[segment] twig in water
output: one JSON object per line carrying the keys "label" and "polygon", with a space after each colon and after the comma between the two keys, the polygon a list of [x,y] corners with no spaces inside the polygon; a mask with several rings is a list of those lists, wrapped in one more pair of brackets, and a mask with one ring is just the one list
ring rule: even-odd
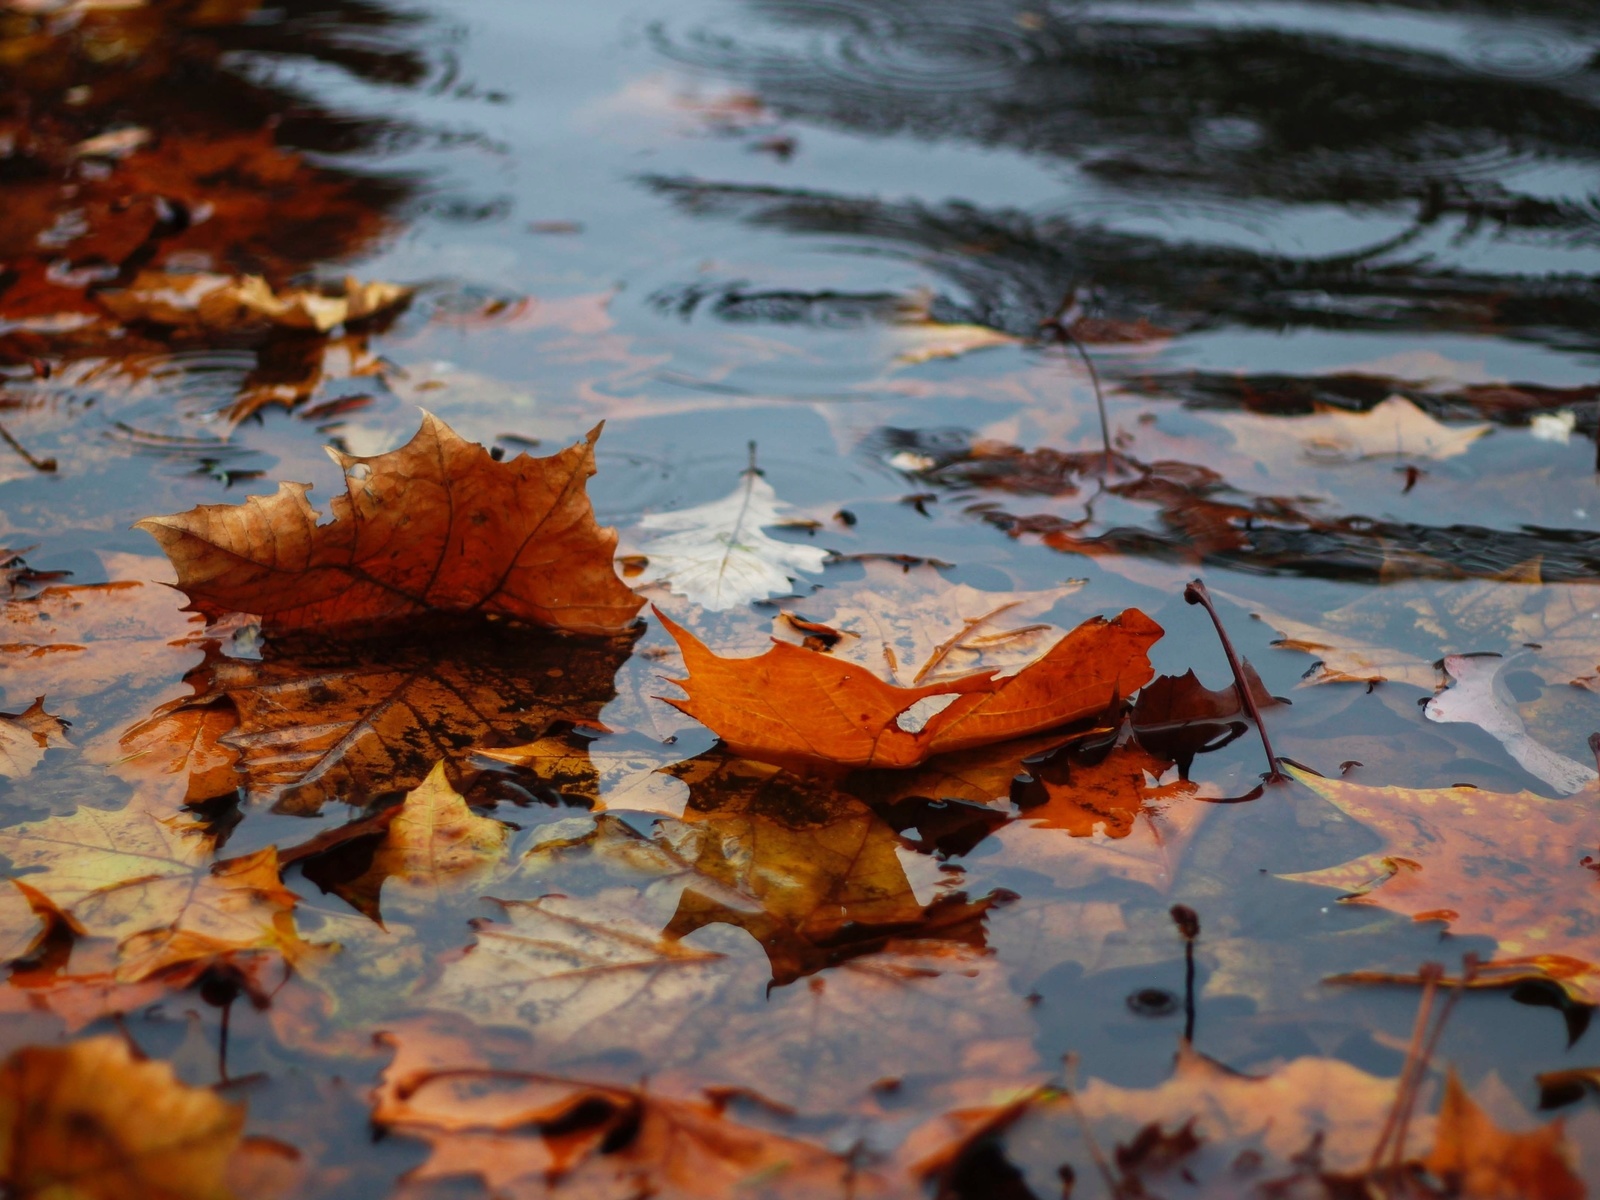
{"label": "twig in water", "polygon": [[1182,904],[1172,906],[1170,914],[1184,940],[1185,948],[1185,1026],[1183,1038],[1185,1044],[1193,1044],[1196,1020],[1194,945],[1200,933],[1200,923],[1197,913],[1191,908]]}
{"label": "twig in water", "polygon": [[1040,329],[1048,329],[1060,340],[1075,347],[1089,374],[1096,400],[1104,451],[1104,470],[1107,475],[1111,472],[1114,457],[1109,435],[1109,423],[1102,390],[1097,371],[1086,349],[1070,330],[1065,318],[1076,304],[1076,289],[1070,289],[1052,315],[1040,324]]}
{"label": "twig in water", "polygon": [[0,439],[8,445],[35,470],[45,473],[54,473],[57,468],[57,460],[53,457],[39,459],[32,454],[0,423]]}
{"label": "twig in water", "polygon": [[[1423,1046],[1439,980],[1443,974],[1443,968],[1434,962],[1422,966],[1421,975],[1424,985],[1394,1102],[1369,1157],[1366,1171],[1369,1175],[1376,1171],[1393,1136],[1403,1125],[1409,1123],[1409,1108],[1415,1103],[1415,1086],[1424,1067]],[[1403,1146],[1403,1142],[1395,1148],[1397,1157]]]}
{"label": "twig in water", "polygon": [[1269,772],[1266,778],[1270,782],[1282,782],[1288,779],[1279,768],[1278,760],[1272,749],[1266,728],[1255,700],[1244,678],[1241,664],[1202,580],[1197,579],[1185,586],[1184,597],[1187,603],[1203,605],[1210,617],[1220,640],[1234,679],[1236,691],[1242,705],[1258,729],[1269,764]]}

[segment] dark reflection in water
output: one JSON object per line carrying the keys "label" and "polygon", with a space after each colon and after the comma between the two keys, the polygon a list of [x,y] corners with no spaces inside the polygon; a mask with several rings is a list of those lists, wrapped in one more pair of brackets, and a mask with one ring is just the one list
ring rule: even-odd
{"label": "dark reflection in water", "polygon": [[[1038,215],[965,203],[915,204],[657,178],[652,183],[687,208],[805,234],[852,238],[906,254],[949,279],[962,293],[941,314],[1027,334],[1074,288],[1103,314],[1183,331],[1233,324],[1268,329],[1490,330],[1555,345],[1592,348],[1598,293],[1583,268],[1600,239],[1597,198],[1600,11],[1588,5],[1522,6],[1514,16],[1468,6],[1267,5],[1263,6],[916,4],[887,0],[832,0],[828,3],[750,3],[764,23],[756,32],[660,31],[666,52],[752,86],[780,116],[862,133],[1015,148],[1070,170],[1071,215]],[[806,307],[810,319],[862,303],[851,296]],[[750,313],[749,295],[721,306],[725,316]],[[1340,209],[1338,244],[1328,244],[1331,208]],[[1117,229],[1134,205],[1144,225]]]}
{"label": "dark reflection in water", "polygon": [[127,284],[139,271],[167,269],[263,274],[275,287],[319,265],[360,253],[393,228],[398,210],[416,193],[416,181],[327,157],[403,146],[423,135],[387,118],[343,113],[316,99],[294,75],[308,67],[335,68],[366,83],[415,86],[437,71],[417,48],[418,19],[363,0],[293,1],[268,9],[251,0],[211,0],[116,9],[0,11],[5,59],[0,71],[0,295],[7,327],[0,329],[0,361],[24,363],[35,357],[100,349],[107,332],[94,296],[98,290]]}

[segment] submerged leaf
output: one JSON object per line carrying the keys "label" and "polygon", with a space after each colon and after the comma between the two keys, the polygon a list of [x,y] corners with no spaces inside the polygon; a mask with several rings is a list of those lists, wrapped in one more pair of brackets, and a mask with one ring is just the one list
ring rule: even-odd
{"label": "submerged leaf", "polygon": [[1448,656],[1443,666],[1453,683],[1424,706],[1424,715],[1430,720],[1443,723],[1465,722],[1475,724],[1496,738],[1518,764],[1562,794],[1570,795],[1591,786],[1600,778],[1593,768],[1561,755],[1530,736],[1502,677],[1503,661],[1497,656]]}
{"label": "submerged leaf", "polygon": [[211,274],[173,274],[156,271],[141,272],[125,290],[99,292],[99,301],[121,321],[142,321],[171,326],[197,326],[216,331],[231,331],[241,327],[263,323],[291,329],[327,333],[338,325],[394,309],[411,297],[411,289],[383,282],[362,283],[347,277],[338,291],[297,289],[275,292],[263,277],[252,275],[235,277]]}
{"label": "submerged leaf", "polygon": [[1369,905],[1408,915],[1419,921],[1443,920],[1454,934],[1488,936],[1498,941],[1498,952],[1487,965],[1487,980],[1514,983],[1517,972],[1554,981],[1574,999],[1589,1004],[1600,1002],[1600,893],[1591,859],[1600,843],[1600,817],[1591,791],[1578,802],[1551,800],[1526,792],[1508,796],[1464,786],[1432,789],[1380,788],[1319,777],[1291,767],[1294,778],[1384,839],[1379,850],[1338,866],[1282,877],[1345,891],[1344,903]]}
{"label": "submerged leaf", "polygon": [[1424,1162],[1429,1171],[1443,1182],[1447,1195],[1496,1200],[1582,1200],[1589,1193],[1572,1169],[1571,1156],[1561,1120],[1527,1133],[1510,1133],[1500,1128],[1471,1098],[1452,1069],[1447,1076],[1434,1147]]}
{"label": "submerged leaf", "polygon": [[346,476],[347,494],[332,501],[334,520],[323,525],[305,497],[309,485],[282,483],[274,496],[252,498],[241,506],[207,505],[173,516],[148,518],[136,524],[158,540],[177,568],[179,583],[197,610],[212,616],[231,611],[259,615],[268,632],[316,631],[441,612],[507,617],[570,632],[611,635],[628,627],[642,603],[617,576],[611,563],[617,535],[597,524],[584,486],[594,468],[595,428],[584,441],[553,456],[496,462],[484,447],[463,440],[436,418],[426,413],[420,430],[404,448],[366,458],[331,451]]}
{"label": "submerged leaf", "polygon": [[39,696],[20,714],[0,713],[0,777],[23,778],[30,774],[43,759],[46,750],[54,746],[70,745],[66,736],[67,723],[43,709],[44,696]]}
{"label": "submerged leaf", "polygon": [[814,546],[777,540],[763,530],[783,523],[787,518],[773,488],[753,469],[745,472],[742,484],[722,500],[684,510],[650,514],[641,519],[640,528],[658,535],[642,545],[650,562],[634,581],[636,586],[658,583],[710,611],[724,611],[791,590],[791,579],[821,570],[828,553]]}

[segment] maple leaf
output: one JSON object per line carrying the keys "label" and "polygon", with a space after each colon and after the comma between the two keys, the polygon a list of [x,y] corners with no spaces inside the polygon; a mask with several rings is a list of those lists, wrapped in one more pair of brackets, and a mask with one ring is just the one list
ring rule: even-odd
{"label": "maple leaf", "polygon": [[369,458],[329,451],[346,475],[347,493],[332,502],[333,520],[323,525],[305,497],[310,485],[281,483],[275,496],[250,498],[243,506],[204,505],[181,515],[148,518],[135,524],[158,540],[178,570],[178,584],[198,610],[212,617],[228,611],[257,614],[268,632],[316,631],[427,614],[464,613],[508,617],[569,632],[610,635],[628,627],[642,603],[618,578],[611,563],[617,535],[596,523],[584,483],[595,471],[593,449],[599,426],[577,445],[552,456],[496,462],[482,446],[467,442],[426,412],[419,432],[402,448]]}
{"label": "maple leaf", "polygon": [[387,822],[383,838],[376,847],[368,870],[360,877],[334,890],[371,918],[381,921],[381,904],[407,911],[426,911],[436,908],[442,896],[476,887],[488,879],[504,857],[510,830],[501,822],[475,814],[450,783],[443,763],[438,763],[419,786],[411,791]]}
{"label": "maple leaf", "polygon": [[1431,789],[1379,788],[1316,776],[1291,767],[1293,777],[1383,838],[1383,848],[1339,866],[1282,876],[1287,879],[1344,890],[1343,903],[1369,905],[1425,920],[1445,921],[1454,934],[1487,936],[1498,941],[1498,953],[1486,966],[1485,985],[1506,984],[1528,976],[1552,979],[1578,1002],[1600,1003],[1600,891],[1589,858],[1600,844],[1600,816],[1590,801],[1576,806],[1525,792],[1507,795],[1465,787]]}
{"label": "maple leaf", "polygon": [[120,777],[136,783],[145,806],[158,807],[158,797],[166,797],[173,809],[223,796],[239,787],[238,752],[221,741],[236,728],[239,719],[231,704],[205,703],[188,698],[160,707],[155,714],[125,732],[117,741],[121,755],[109,768]]}
{"label": "maple leaf", "polygon": [[[498,740],[511,743],[541,737],[557,719],[593,723],[612,694],[614,674],[629,652],[631,638],[564,640],[543,632],[492,626],[486,629],[432,630],[429,635],[341,640],[279,639],[266,645],[261,659],[214,658],[190,679],[199,694],[187,707],[223,705],[237,714],[237,726],[218,737],[219,747],[238,753],[239,783],[254,797],[271,801],[282,811],[313,812],[337,796],[356,803],[419,785],[442,758],[450,785],[464,790],[478,774],[469,759],[475,747]],[[160,716],[139,735],[151,744],[186,745],[194,732],[193,717],[181,705]]]}
{"label": "maple leaf", "polygon": [[1492,427],[1487,423],[1450,427],[1430,416],[1409,399],[1395,393],[1364,413],[1329,409],[1312,415],[1262,417],[1255,414],[1215,413],[1212,418],[1234,434],[1236,442],[1254,458],[1271,460],[1275,446],[1287,438],[1299,443],[1308,457],[1336,461],[1388,456],[1441,459],[1459,456]]}
{"label": "maple leaf", "polygon": [[1465,722],[1475,724],[1496,738],[1521,767],[1566,796],[1593,786],[1600,777],[1593,768],[1561,755],[1530,736],[1502,676],[1503,661],[1497,656],[1449,656],[1442,662],[1452,684],[1425,704],[1423,713],[1428,720],[1444,723]]}
{"label": "maple leaf", "polygon": [[1453,1070],[1448,1073],[1437,1124],[1435,1145],[1423,1164],[1443,1183],[1446,1195],[1514,1200],[1583,1200],[1588,1191],[1573,1170],[1562,1124],[1560,1120],[1528,1133],[1508,1133],[1497,1126],[1472,1100]]}
{"label": "maple leaf", "polygon": [[292,329],[326,333],[339,325],[393,310],[411,297],[410,289],[383,282],[362,283],[347,277],[338,291],[298,289],[275,292],[263,277],[250,275],[237,277],[203,273],[183,274],[144,270],[124,289],[97,293],[98,301],[122,322],[144,321],[168,326],[198,326],[214,331],[230,331],[255,324],[267,324]]}
{"label": "maple leaf", "polygon": [[821,570],[828,552],[814,546],[780,541],[765,534],[764,528],[784,524],[788,517],[772,486],[753,468],[743,473],[743,483],[723,499],[685,510],[649,514],[640,521],[640,529],[658,534],[641,547],[650,561],[633,582],[637,587],[658,583],[710,611],[724,611],[791,590],[791,579]]}
{"label": "maple leaf", "polygon": [[[1142,689],[1131,713],[1131,725],[1141,745],[1178,763],[1185,774],[1196,753],[1222,745],[1248,728],[1248,715],[1234,684],[1220,689],[1206,689],[1191,669],[1182,676],[1160,676]],[[1243,660],[1241,673],[1259,710],[1286,702],[1270,695],[1249,661]]]}
{"label": "maple leaf", "polygon": [[188,1087],[178,1081],[168,1063],[136,1061],[122,1038],[102,1036],[59,1047],[27,1047],[14,1052],[0,1067],[0,1181],[17,1197],[69,1196],[83,1200],[117,1200],[134,1196],[156,1200],[232,1200],[226,1170],[239,1142],[245,1112],[206,1089]]}
{"label": "maple leaf", "polygon": [[715,1102],[684,1100],[504,1066],[487,1052],[483,1032],[436,1021],[413,1021],[379,1038],[396,1052],[374,1093],[373,1118],[376,1125],[421,1139],[430,1146],[430,1158],[406,1177],[418,1181],[464,1176],[480,1178],[498,1195],[536,1194],[557,1179],[562,1193],[612,1195],[619,1188],[665,1198],[728,1198],[786,1194],[885,1196],[884,1178],[812,1143],[734,1122]]}
{"label": "maple leaf", "polygon": [[41,893],[83,933],[118,939],[120,958],[118,979],[133,983],[172,966],[242,950],[273,950],[295,958],[310,949],[296,935],[290,911],[298,898],[281,885],[274,846],[205,868],[214,840],[204,827],[187,816],[163,817],[137,806],[111,812],[83,807],[68,817],[53,817],[0,830],[0,851],[8,855],[14,869],[35,869],[25,876],[29,886]]}
{"label": "maple leaf", "polygon": [[717,656],[683,627],[658,614],[678,644],[690,675],[679,683],[689,698],[668,702],[712,729],[734,753],[759,760],[855,767],[911,767],[934,755],[1024,736],[1105,712],[1147,682],[1153,673],[1145,652],[1163,634],[1159,625],[1132,608],[1111,621],[1097,617],[1075,628],[1042,658],[1012,677],[996,678],[984,672],[910,688],[894,687],[854,664],[780,642],[756,658],[732,659]]}
{"label": "maple leaf", "polygon": [[930,564],[907,568],[881,561],[868,561],[861,581],[844,588],[830,588],[816,598],[831,601],[831,606],[820,611],[824,633],[786,611],[772,622],[774,639],[823,650],[842,660],[857,663],[901,686],[913,686],[979,670],[1013,674],[1048,651],[1066,632],[1033,620],[1082,587],[1082,581],[1030,592],[991,592],[949,582]]}
{"label": "maple leaf", "polygon": [[54,746],[71,746],[66,736],[67,723],[43,709],[44,696],[40,696],[25,710],[19,714],[0,713],[0,777],[23,778],[30,774],[43,759],[46,750]]}

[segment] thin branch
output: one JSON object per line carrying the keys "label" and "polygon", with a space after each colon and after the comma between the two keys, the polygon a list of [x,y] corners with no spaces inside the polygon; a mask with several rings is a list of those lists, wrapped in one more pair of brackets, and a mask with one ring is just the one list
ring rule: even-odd
{"label": "thin branch", "polygon": [[53,457],[41,459],[35,457],[8,431],[4,425],[0,423],[0,440],[2,440],[34,469],[43,473],[54,473],[57,469],[57,460]]}
{"label": "thin branch", "polygon": [[1095,395],[1104,449],[1104,472],[1109,475],[1112,469],[1114,456],[1109,435],[1109,423],[1103,394],[1097,371],[1086,349],[1071,331],[1064,318],[1076,304],[1076,289],[1069,289],[1053,314],[1039,325],[1041,329],[1048,329],[1060,340],[1073,346],[1077,351],[1089,374]]}
{"label": "thin branch", "polygon": [[1242,666],[1202,580],[1197,579],[1185,586],[1184,597],[1187,603],[1202,605],[1210,616],[1221,643],[1234,678],[1236,691],[1242,706],[1258,729],[1269,764],[1269,772],[1266,778],[1270,782],[1282,782],[1288,779],[1280,769],[1255,699],[1244,677]]}

